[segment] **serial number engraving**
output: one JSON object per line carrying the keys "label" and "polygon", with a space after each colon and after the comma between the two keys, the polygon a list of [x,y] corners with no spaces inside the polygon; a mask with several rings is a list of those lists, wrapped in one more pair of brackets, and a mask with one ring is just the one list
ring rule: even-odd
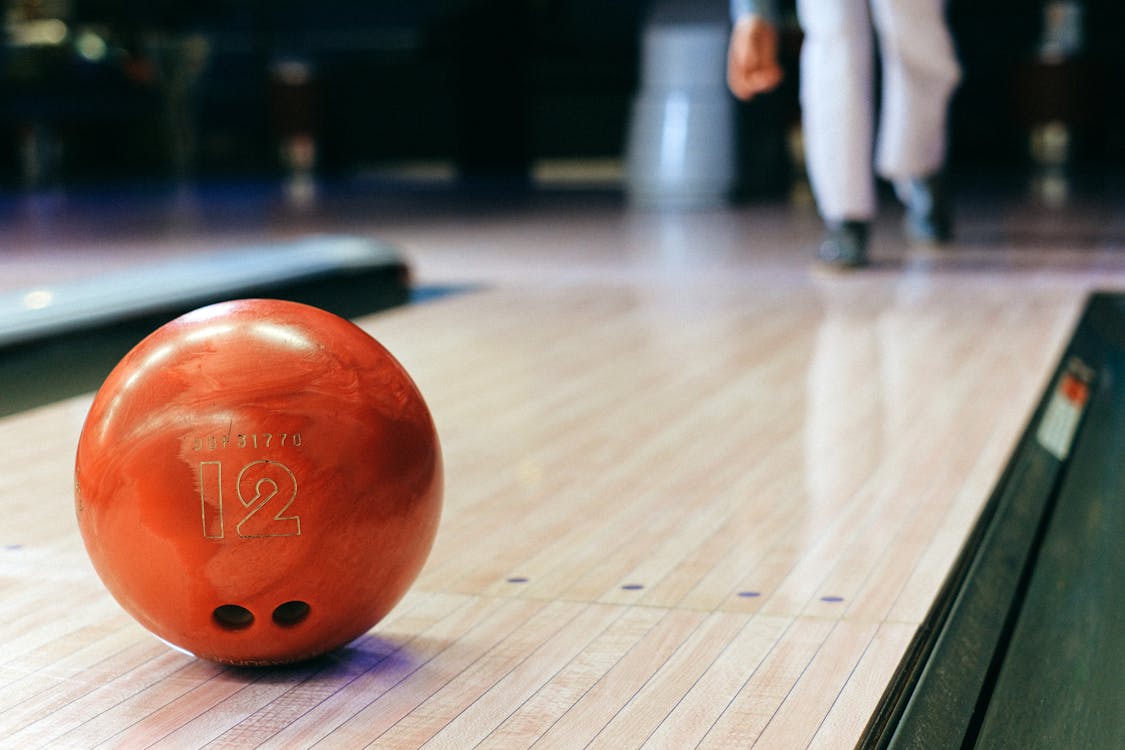
{"label": "serial number engraving", "polygon": [[303,447],[303,438],[300,432],[288,433],[255,432],[257,433],[239,433],[235,434],[227,433],[190,437],[192,450],[196,452],[213,451],[231,448],[244,448],[258,449],[278,447]]}

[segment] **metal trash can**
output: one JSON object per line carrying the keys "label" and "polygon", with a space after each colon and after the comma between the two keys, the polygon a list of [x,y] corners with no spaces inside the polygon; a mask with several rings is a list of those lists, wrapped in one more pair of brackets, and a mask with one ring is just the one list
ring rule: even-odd
{"label": "metal trash can", "polygon": [[644,29],[642,43],[641,87],[633,103],[626,147],[626,192],[632,203],[644,207],[662,209],[707,208],[725,204],[736,182],[734,118],[734,100],[726,88],[725,71],[730,27],[723,2],[715,5],[686,2],[658,2]]}

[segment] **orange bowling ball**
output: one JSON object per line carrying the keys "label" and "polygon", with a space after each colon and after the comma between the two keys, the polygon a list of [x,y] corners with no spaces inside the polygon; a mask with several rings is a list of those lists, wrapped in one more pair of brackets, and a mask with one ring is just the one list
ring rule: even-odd
{"label": "orange bowling ball", "polygon": [[78,443],[75,476],[76,512],[81,533],[95,570],[121,606],[160,638],[201,658],[229,664],[262,665],[294,662],[317,656],[356,639],[377,624],[403,596],[422,568],[436,535],[442,502],[442,460],[434,424],[423,398],[405,370],[383,346],[354,324],[320,309],[291,302],[258,299],[207,306],[169,322],[144,339],[113,369],[94,399]]}

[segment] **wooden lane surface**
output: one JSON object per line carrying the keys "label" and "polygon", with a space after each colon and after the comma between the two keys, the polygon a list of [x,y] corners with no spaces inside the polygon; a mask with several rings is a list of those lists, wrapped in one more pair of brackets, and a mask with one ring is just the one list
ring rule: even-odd
{"label": "wooden lane surface", "polygon": [[88,397],[54,404],[0,421],[0,586],[7,616],[0,625],[0,747],[626,748],[845,747],[855,743],[1013,446],[1075,321],[1086,288],[1105,279],[1087,272],[1060,279],[1043,270],[927,271],[895,266],[844,279],[812,273],[801,263],[781,261],[740,272],[715,264],[697,273],[624,270],[617,274],[545,274],[360,320],[410,369],[434,411],[448,464],[446,510],[433,556],[413,590],[382,624],[348,648],[304,666],[270,670],[231,669],[197,661],[156,642],[117,608],[91,571],[75,528],[71,497],[73,449]]}

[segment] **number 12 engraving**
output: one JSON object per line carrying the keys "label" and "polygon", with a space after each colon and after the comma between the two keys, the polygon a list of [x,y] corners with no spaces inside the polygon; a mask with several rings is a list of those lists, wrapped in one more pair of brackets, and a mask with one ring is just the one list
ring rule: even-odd
{"label": "number 12 engraving", "polygon": [[[239,537],[254,538],[302,535],[299,515],[287,515],[297,495],[297,481],[292,471],[282,463],[263,459],[247,463],[238,473],[235,485],[236,495],[242,507],[241,518],[235,525],[235,531]],[[226,536],[225,520],[223,466],[221,461],[204,461],[199,464],[199,481],[204,538],[222,540]]]}

